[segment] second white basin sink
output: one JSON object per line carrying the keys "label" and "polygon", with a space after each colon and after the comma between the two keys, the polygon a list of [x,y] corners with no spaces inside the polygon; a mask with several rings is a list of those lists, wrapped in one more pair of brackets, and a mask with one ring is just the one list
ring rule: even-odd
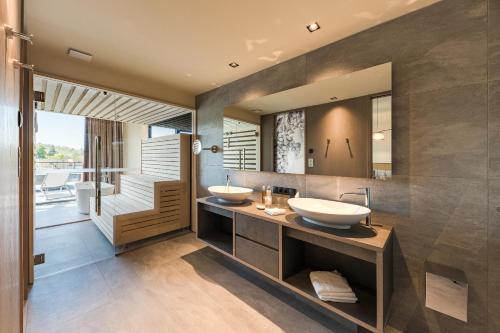
{"label": "second white basin sink", "polygon": [[253,191],[253,189],[241,187],[231,186],[210,186],[208,189],[209,192],[219,200],[223,202],[232,203],[241,203],[251,195]]}
{"label": "second white basin sink", "polygon": [[324,226],[341,229],[348,229],[353,225],[357,224],[367,216],[370,214],[371,210],[366,207],[342,202],[318,199],[310,198],[292,198],[288,200],[289,206],[299,215],[305,220],[312,223]]}

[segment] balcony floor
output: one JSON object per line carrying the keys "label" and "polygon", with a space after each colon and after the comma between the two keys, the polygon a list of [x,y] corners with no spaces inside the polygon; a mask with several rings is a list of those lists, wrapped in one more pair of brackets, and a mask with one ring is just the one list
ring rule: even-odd
{"label": "balcony floor", "polygon": [[82,222],[62,225],[35,230],[35,253],[45,253],[45,263],[40,265],[35,266],[35,278],[51,275],[71,269],[99,261],[114,256],[114,248],[91,220]]}
{"label": "balcony floor", "polygon": [[89,215],[81,214],[78,211],[77,204],[73,197],[73,200],[39,204],[36,205],[35,227],[36,229],[41,228],[70,223],[82,221],[89,220]]}

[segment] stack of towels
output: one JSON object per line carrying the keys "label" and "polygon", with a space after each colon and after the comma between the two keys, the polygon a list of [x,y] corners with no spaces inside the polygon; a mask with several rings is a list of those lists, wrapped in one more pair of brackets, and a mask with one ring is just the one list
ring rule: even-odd
{"label": "stack of towels", "polygon": [[344,303],[356,303],[358,300],[355,294],[349,285],[347,281],[337,270],[332,272],[328,271],[314,271],[310,273],[310,279],[317,295],[320,300]]}

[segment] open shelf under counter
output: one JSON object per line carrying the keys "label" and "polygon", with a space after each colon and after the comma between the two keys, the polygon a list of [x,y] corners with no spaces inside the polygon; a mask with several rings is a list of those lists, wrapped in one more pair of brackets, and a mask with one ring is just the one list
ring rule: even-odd
{"label": "open shelf under counter", "polygon": [[198,205],[198,224],[197,237],[218,250],[226,253],[232,255],[234,250],[233,231],[234,227],[233,218],[233,213],[229,211],[219,209],[219,208],[208,205]]}
{"label": "open shelf under counter", "polygon": [[[198,238],[225,255],[267,277],[314,303],[352,322],[362,329],[378,333],[384,332],[388,306],[392,293],[392,227],[380,225],[369,227],[360,224],[348,230],[340,230],[316,226],[306,222],[294,212],[288,209],[284,215],[271,216],[256,208],[255,203],[250,201],[235,205],[221,203],[214,197],[197,199],[198,211],[197,232]],[[308,274],[313,270],[333,270],[337,268],[348,281],[358,298],[358,302],[353,304],[320,301],[316,294]]]}
{"label": "open shelf under counter", "polygon": [[289,285],[298,292],[304,296],[325,307],[335,311],[341,311],[345,314],[363,322],[373,327],[376,327],[377,314],[376,309],[376,293],[368,288],[351,284],[351,286],[358,299],[358,303],[342,303],[323,301],[318,298],[309,277],[311,269],[305,269],[285,279],[284,282]]}
{"label": "open shelf under counter", "polygon": [[233,244],[232,235],[226,233],[218,232],[209,232],[200,237],[200,239],[201,239],[207,243],[227,253],[232,254],[233,250]]}

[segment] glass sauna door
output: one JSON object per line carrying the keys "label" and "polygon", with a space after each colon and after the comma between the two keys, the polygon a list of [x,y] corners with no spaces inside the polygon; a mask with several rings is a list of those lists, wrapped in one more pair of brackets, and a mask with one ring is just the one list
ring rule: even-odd
{"label": "glass sauna door", "polygon": [[125,147],[124,140],[124,122],[120,120],[126,119],[126,114],[121,114],[120,110],[131,108],[130,99],[123,95],[106,92],[101,92],[99,96],[101,100],[98,103],[99,107],[90,115],[96,118],[87,117],[86,122],[86,132],[93,145],[93,167],[95,194],[95,202],[93,214],[97,216],[98,223],[101,223],[100,228],[105,234],[108,239],[112,240],[113,236],[113,216],[128,209],[134,205],[133,200],[126,202],[122,196],[118,195],[122,192],[121,187],[121,176],[127,172],[124,162]]}

